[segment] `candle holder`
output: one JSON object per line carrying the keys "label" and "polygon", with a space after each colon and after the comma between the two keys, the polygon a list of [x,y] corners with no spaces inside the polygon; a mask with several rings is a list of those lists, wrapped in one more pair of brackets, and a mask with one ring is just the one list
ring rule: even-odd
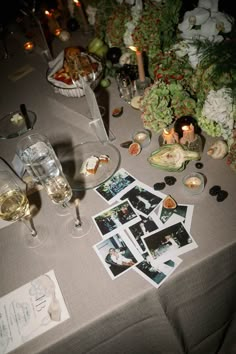
{"label": "candle holder", "polygon": [[192,195],[196,195],[202,193],[204,189],[205,185],[204,177],[202,174],[195,172],[194,172],[184,176],[182,181],[185,192],[186,191]]}
{"label": "candle holder", "polygon": [[149,145],[151,140],[151,132],[149,130],[145,129],[142,129],[135,131],[132,136],[133,141],[139,143],[141,146],[143,148]]}
{"label": "candle holder", "polygon": [[24,45],[24,49],[26,53],[32,53],[34,49],[34,43],[30,41],[26,42]]}
{"label": "candle holder", "polygon": [[147,77],[145,77],[144,81],[142,81],[139,79],[136,80],[136,92],[138,96],[143,96],[145,91],[147,87],[149,87],[151,83],[151,79]]}

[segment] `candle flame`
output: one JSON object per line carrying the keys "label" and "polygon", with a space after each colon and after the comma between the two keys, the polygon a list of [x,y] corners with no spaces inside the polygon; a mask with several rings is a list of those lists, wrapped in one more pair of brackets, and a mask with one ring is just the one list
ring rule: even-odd
{"label": "candle flame", "polygon": [[137,52],[139,50],[134,46],[129,46],[128,48],[132,50],[133,51]]}
{"label": "candle flame", "polygon": [[170,134],[170,132],[166,129],[164,127],[164,133],[166,134]]}
{"label": "candle flame", "polygon": [[77,7],[80,7],[81,5],[80,1],[78,0],[73,0],[73,1]]}
{"label": "candle flame", "polygon": [[49,17],[53,16],[52,15],[52,13],[51,13],[47,10],[45,10],[45,15]]}
{"label": "candle flame", "polygon": [[184,131],[186,131],[190,130],[189,126],[186,126],[186,125],[182,127],[183,132]]}

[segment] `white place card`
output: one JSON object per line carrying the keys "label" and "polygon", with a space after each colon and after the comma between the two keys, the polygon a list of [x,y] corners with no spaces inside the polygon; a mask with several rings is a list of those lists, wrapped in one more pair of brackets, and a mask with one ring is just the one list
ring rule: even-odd
{"label": "white place card", "polygon": [[30,282],[0,298],[0,353],[5,354],[10,352],[23,344],[47,331],[70,318],[53,269]]}

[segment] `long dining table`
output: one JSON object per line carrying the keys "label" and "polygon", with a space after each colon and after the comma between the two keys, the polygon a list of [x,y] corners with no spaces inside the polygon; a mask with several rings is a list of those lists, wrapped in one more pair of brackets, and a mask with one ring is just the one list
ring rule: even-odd
{"label": "long dining table", "polygon": [[[95,354],[118,353],[131,354],[174,353],[208,354],[213,353],[230,354],[236,352],[235,336],[236,310],[235,294],[236,290],[236,211],[235,207],[236,191],[235,187],[236,177],[235,173],[226,163],[225,159],[215,160],[206,153],[215,139],[205,135],[205,143],[201,159],[203,166],[201,170],[206,179],[205,189],[201,194],[192,196],[183,190],[182,179],[185,174],[196,171],[195,161],[190,161],[183,172],[167,172],[151,166],[147,160],[152,151],[159,147],[159,134],[153,133],[150,144],[136,156],[130,155],[127,149],[120,147],[121,142],[130,140],[134,131],[142,127],[141,113],[120,98],[114,79],[106,90],[98,87],[95,91],[98,104],[104,106],[112,135],[111,143],[120,151],[120,166],[128,171],[134,177],[151,187],[157,182],[163,181],[166,175],[173,175],[177,180],[174,186],[166,186],[164,193],[172,195],[179,204],[194,204],[194,209],[191,226],[191,234],[199,247],[181,255],[182,262],[169,278],[157,289],[132,270],[112,281],[92,247],[102,239],[97,229],[93,224],[90,234],[80,239],[73,238],[65,232],[62,226],[66,217],[57,215],[55,208],[43,189],[29,197],[37,205],[38,211],[34,218],[35,225],[43,224],[49,234],[47,241],[39,248],[31,249],[24,247],[22,236],[22,227],[18,222],[6,225],[0,229],[0,298],[52,269],[54,270],[70,316],[68,320],[25,343],[14,350],[15,354],[44,354],[84,353]],[[0,103],[1,116],[18,109],[21,103],[25,103],[28,108],[36,113],[37,119],[32,131],[46,135],[53,146],[76,145],[82,142],[97,140],[96,135],[89,124],[89,109],[85,96],[78,98],[66,97],[57,93],[46,79],[48,64],[44,57],[35,51],[29,54],[24,52],[12,38],[12,54],[10,58],[0,62],[1,74]],[[80,205],[81,214],[90,218],[108,207],[106,202],[92,189],[84,191]],[[12,166],[17,144],[21,137],[0,140],[0,157]],[[209,189],[214,185],[219,185],[228,192],[228,196],[223,202],[219,202],[209,194]],[[29,73],[17,81],[12,81],[8,76],[26,65],[31,68]],[[124,110],[122,116],[118,118],[112,117],[112,109],[121,106]],[[67,42],[59,44],[67,46]]]}

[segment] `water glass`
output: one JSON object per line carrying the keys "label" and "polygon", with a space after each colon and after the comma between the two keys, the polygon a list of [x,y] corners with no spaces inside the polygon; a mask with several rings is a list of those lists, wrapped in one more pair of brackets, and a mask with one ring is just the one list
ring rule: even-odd
{"label": "water glass", "polygon": [[118,73],[116,77],[116,80],[118,88],[120,95],[120,97],[124,99],[127,103],[130,103],[132,98],[133,98],[133,87],[132,82],[129,76],[124,74],[125,73]]}

